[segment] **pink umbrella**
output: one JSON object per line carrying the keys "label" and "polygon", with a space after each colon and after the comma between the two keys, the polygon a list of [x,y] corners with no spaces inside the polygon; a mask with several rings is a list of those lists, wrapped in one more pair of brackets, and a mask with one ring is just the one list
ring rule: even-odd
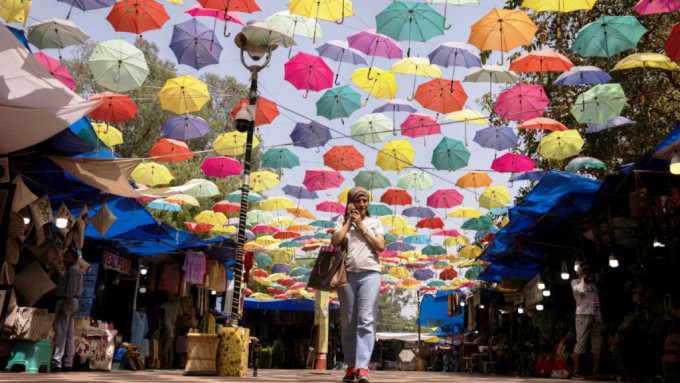
{"label": "pink umbrella", "polygon": [[206,158],[200,168],[204,172],[206,176],[221,178],[240,174],[243,170],[243,167],[240,162],[234,159],[226,157],[217,157],[213,158]]}
{"label": "pink umbrella", "polygon": [[307,90],[303,99],[307,97],[309,90],[318,91],[333,87],[333,72],[320,57],[300,52],[284,65],[285,72],[284,79],[289,82],[298,89]]}
{"label": "pink umbrella", "polygon": [[399,253],[399,252],[392,250],[385,249],[382,251],[378,253],[379,257],[394,257],[400,254]]}
{"label": "pink umbrella", "polygon": [[386,35],[378,33],[375,29],[367,29],[348,36],[347,40],[350,47],[372,56],[367,75],[370,81],[370,71],[373,66],[375,56],[390,58],[403,58],[403,52],[399,42],[392,38]]}
{"label": "pink umbrella", "polygon": [[414,138],[417,137],[435,134],[441,134],[441,128],[439,123],[430,116],[423,114],[414,113],[409,115],[406,119],[400,126],[402,135]]}
{"label": "pink umbrella", "polygon": [[75,91],[76,87],[76,83],[68,71],[67,68],[58,61],[48,56],[41,52],[38,52],[33,55],[43,67],[58,80],[72,91]]}
{"label": "pink umbrella", "polygon": [[522,121],[542,116],[545,108],[549,104],[549,99],[547,98],[541,85],[536,85],[520,84],[500,94],[494,106],[494,110],[503,118],[521,122]]}
{"label": "pink umbrella", "polygon": [[460,234],[456,229],[447,227],[443,227],[443,228],[433,230],[432,234],[430,235],[435,236],[447,236],[456,237],[460,236]]}
{"label": "pink umbrella", "polygon": [[[227,16],[225,19],[225,12],[212,9],[203,8],[200,4],[196,4],[184,12],[196,17],[197,16],[206,16],[215,18],[214,22],[213,31],[213,35],[216,28],[216,23],[218,19],[225,22],[225,30],[224,34],[226,35],[226,30],[227,28],[226,23],[227,21],[246,26],[242,20],[237,12],[227,12]],[[213,41],[211,40],[210,50],[212,50],[213,45]]]}
{"label": "pink umbrella", "polygon": [[680,9],[680,0],[640,0],[634,8],[640,15],[646,15],[651,14],[673,12]]}
{"label": "pink umbrella", "polygon": [[281,230],[276,227],[272,226],[269,226],[265,224],[258,224],[252,227],[251,231],[254,233],[275,233],[280,231]]}
{"label": "pink umbrella", "polygon": [[444,208],[446,209],[462,204],[464,197],[457,191],[453,189],[442,189],[436,191],[427,198],[427,206],[434,208]]}
{"label": "pink umbrella", "polygon": [[316,205],[316,210],[324,212],[329,212],[334,213],[341,214],[345,213],[346,207],[341,203],[337,201],[331,200],[326,200]]}
{"label": "pink umbrella", "polygon": [[310,191],[315,191],[338,187],[343,183],[344,177],[339,172],[329,168],[320,168],[306,171],[303,183],[308,189]]}
{"label": "pink umbrella", "polygon": [[[146,202],[153,201],[157,198],[155,197],[143,197],[135,199],[140,202]],[[143,184],[138,183],[136,184],[137,190],[145,190],[149,189],[149,187]]]}
{"label": "pink umbrella", "polygon": [[524,155],[509,153],[507,153],[492,161],[491,169],[500,172],[521,172],[532,171],[536,165],[530,158]]}

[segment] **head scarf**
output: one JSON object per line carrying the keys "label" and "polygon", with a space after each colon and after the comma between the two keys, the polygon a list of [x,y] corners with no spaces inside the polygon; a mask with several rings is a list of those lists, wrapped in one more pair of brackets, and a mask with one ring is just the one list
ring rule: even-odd
{"label": "head scarf", "polygon": [[[365,196],[368,199],[370,199],[370,195],[367,189],[366,189],[362,187],[354,187],[348,191],[347,197],[347,204],[354,202],[353,201],[361,196]],[[369,212],[367,210],[366,212],[366,216],[370,216]]]}

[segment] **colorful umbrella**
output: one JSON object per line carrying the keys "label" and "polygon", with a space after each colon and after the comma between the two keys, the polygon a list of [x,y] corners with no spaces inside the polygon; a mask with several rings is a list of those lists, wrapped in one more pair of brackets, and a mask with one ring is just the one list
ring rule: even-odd
{"label": "colorful umbrella", "polygon": [[284,79],[292,84],[297,89],[307,90],[303,98],[307,98],[309,90],[318,91],[333,87],[333,73],[331,70],[320,57],[311,55],[301,52],[299,52],[290,60],[284,66],[285,72]]}
{"label": "colorful umbrella", "polygon": [[401,267],[392,267],[388,272],[389,275],[396,278],[404,278],[410,275],[410,273],[405,268]]}
{"label": "colorful umbrella", "polygon": [[498,151],[514,148],[517,144],[518,138],[511,128],[508,127],[492,126],[477,131],[473,140],[483,147],[488,148],[492,148]]}
{"label": "colorful umbrella", "polygon": [[130,3],[126,0],[117,2],[111,10],[106,19],[113,27],[118,32],[128,32],[140,35],[140,45],[142,41],[142,33],[149,30],[160,29],[166,21],[170,19],[162,4],[152,0],[137,0]]}
{"label": "colorful umbrella", "polygon": [[304,177],[303,184],[311,191],[323,190],[340,186],[344,180],[344,177],[338,172],[332,169],[326,168],[307,170]]}
{"label": "colorful umbrella", "polygon": [[[214,19],[213,27],[212,31],[214,34],[215,31],[217,20],[225,21],[225,35],[226,33],[226,22],[230,22],[239,24],[245,26],[245,25],[238,13],[232,11],[228,12],[225,12],[223,7],[221,10],[213,9],[206,9],[199,3],[191,7],[187,10],[185,12],[195,17],[200,16],[204,16],[213,17]],[[212,49],[212,41],[211,43],[210,49]]]}
{"label": "colorful umbrella", "polygon": [[324,212],[327,212],[341,214],[345,213],[345,206],[337,201],[329,200],[325,200],[327,201],[323,201],[315,206],[316,210]]}
{"label": "colorful umbrella", "polygon": [[177,59],[179,64],[184,64],[192,67],[196,69],[200,69],[205,66],[219,63],[219,57],[222,51],[222,47],[219,41],[215,41],[215,36],[213,31],[195,19],[191,20],[175,25],[173,29],[173,33],[171,38],[170,47]]}
{"label": "colorful umbrella", "polygon": [[369,190],[376,189],[386,188],[390,186],[390,180],[379,171],[370,171],[362,170],[354,177],[354,181],[356,186],[360,186],[365,188]]}
{"label": "colorful umbrella", "polygon": [[517,126],[517,129],[534,129],[556,131],[561,131],[569,129],[558,121],[551,119],[542,117],[538,117],[524,122],[522,124]]}
{"label": "colorful umbrella", "polygon": [[[373,111],[373,113],[377,113],[386,112],[391,110],[393,115],[392,121],[394,127],[395,115],[397,111],[401,112],[405,112],[412,113],[417,112],[417,109],[411,105],[409,101],[404,100],[400,99],[390,99],[379,104]],[[394,133],[395,137],[397,133],[395,128]]]}
{"label": "colorful umbrella", "polygon": [[1,2],[0,11],[0,15],[6,22],[11,23],[21,23],[25,25],[28,18],[28,14],[32,4],[32,0],[7,0]]}
{"label": "colorful umbrella", "polygon": [[328,128],[314,121],[303,123],[296,123],[295,127],[291,133],[290,136],[294,146],[299,146],[305,148],[320,147],[325,145],[332,137]]}
{"label": "colorful umbrella", "polygon": [[622,116],[618,116],[599,124],[588,124],[586,131],[586,133],[595,133],[609,128],[623,126],[632,125],[636,123],[636,122]]}
{"label": "colorful umbrella", "polygon": [[[39,49],[47,49],[52,48],[61,49],[68,46],[83,44],[89,37],[87,34],[70,21],[52,18],[47,20],[34,23],[28,28],[27,35],[27,40]],[[61,62],[61,55],[59,52],[59,58]],[[1,7],[5,7],[4,1]]]}
{"label": "colorful umbrella", "polygon": [[430,243],[431,241],[428,236],[424,235],[409,235],[404,238],[404,242],[409,244],[416,245],[424,244],[426,245]]}
{"label": "colorful umbrella", "polygon": [[441,271],[439,275],[439,279],[444,281],[448,280],[452,280],[456,278],[458,274],[455,270],[451,269],[446,269],[442,271]]}
{"label": "colorful umbrella", "polygon": [[509,70],[508,68],[497,65],[486,65],[479,68],[473,68],[465,77],[463,81],[466,82],[489,82],[489,92],[492,93],[492,82],[501,83],[516,83],[519,79],[519,75],[516,73]]}
{"label": "colorful umbrella", "polygon": [[211,210],[204,210],[194,217],[194,221],[198,223],[214,225],[221,225],[226,224],[228,220],[226,216],[221,213],[217,213]]}
{"label": "colorful umbrella", "polygon": [[449,30],[451,27],[451,25],[446,26],[446,20],[447,8],[448,4],[460,5],[469,4],[480,4],[480,0],[426,0],[426,3],[433,4],[437,3],[439,4],[444,3],[444,13],[443,15],[444,19],[444,23],[442,26],[444,30]]}
{"label": "colorful umbrella", "polygon": [[189,114],[183,114],[175,116],[169,118],[167,122],[163,125],[162,130],[166,137],[169,138],[184,141],[196,138],[200,138],[211,132],[211,130],[207,122],[200,117]]}
{"label": "colorful umbrella", "polygon": [[189,112],[198,111],[210,100],[208,89],[206,84],[190,75],[188,74],[179,77],[167,80],[163,87],[158,93],[162,109],[170,111],[177,114],[184,114]]}
{"label": "colorful umbrella", "polygon": [[93,119],[104,121],[111,123],[118,123],[129,119],[133,119],[138,109],[136,105],[132,102],[128,96],[111,92],[104,92],[90,96],[89,101],[102,100],[102,104],[90,112],[90,117]]}
{"label": "colorful umbrella", "polygon": [[[435,229],[440,229],[444,227],[444,224],[441,218],[437,217],[431,218],[422,218],[417,221],[416,227],[420,228]],[[423,249],[423,254],[433,255],[434,254],[427,253],[425,249]],[[446,251],[442,252],[446,254]]]}
{"label": "colorful umbrella", "polygon": [[399,177],[397,184],[397,186],[403,189],[407,190],[411,189],[416,190],[422,190],[431,188],[433,185],[433,181],[432,177],[423,171],[411,171]]}
{"label": "colorful umbrella", "polygon": [[93,129],[97,135],[97,136],[106,146],[110,147],[124,143],[123,135],[119,130],[106,124],[93,124]]}
{"label": "colorful umbrella", "polygon": [[516,174],[512,174],[509,180],[511,182],[524,180],[531,181],[539,181],[545,175],[545,171],[543,170],[538,170],[540,171],[536,171]]}
{"label": "colorful umbrella", "polygon": [[[256,113],[255,114],[255,120],[254,125],[255,127],[272,123],[279,114],[277,104],[263,97],[258,97],[255,106]],[[249,99],[245,99],[240,101],[232,111],[231,115],[234,120],[236,120],[236,115],[241,109],[243,105],[249,105]]]}
{"label": "colorful umbrella", "polygon": [[285,168],[292,168],[300,165],[299,159],[297,155],[293,154],[289,149],[283,148],[270,148],[262,155],[261,160],[262,165],[268,167],[276,169]]}
{"label": "colorful umbrella", "polygon": [[520,10],[500,9],[494,9],[481,19],[472,25],[468,43],[472,44],[481,50],[497,50],[501,51],[501,61],[499,65],[503,64],[503,52],[508,52],[516,47],[529,45],[538,29],[525,12]]}
{"label": "colorful umbrella", "polygon": [[373,63],[376,56],[384,57],[389,59],[394,58],[403,58],[403,52],[399,43],[394,39],[388,36],[378,32],[374,29],[368,29],[366,30],[360,31],[348,36],[347,40],[350,47],[358,50],[372,57],[367,74],[366,74],[369,81],[370,79],[370,74]]}
{"label": "colorful umbrella", "polygon": [[[297,14],[291,14],[289,11],[285,10],[273,14],[266,18],[265,20],[269,28],[280,31],[293,37],[297,34],[309,38],[313,38],[316,36],[323,37],[321,29],[316,20]],[[292,49],[292,45],[289,49],[288,59],[291,59],[290,54]]]}
{"label": "colorful umbrella", "polygon": [[261,171],[257,172],[251,173],[251,181],[250,186],[251,190],[256,192],[268,190],[280,183],[279,175],[268,171]]}
{"label": "colorful umbrella", "polygon": [[382,170],[395,170],[398,172],[407,167],[412,165],[415,154],[415,151],[407,140],[397,140],[388,142],[380,151],[377,156],[376,163]]}
{"label": "colorful umbrella", "polygon": [[414,113],[409,115],[401,125],[401,135],[413,138],[423,136],[437,134],[441,134],[441,129],[440,124],[436,122],[433,118],[427,115]]}
{"label": "colorful umbrella", "polygon": [[526,73],[533,72],[568,71],[575,65],[565,56],[552,50],[539,50],[526,53],[511,62],[509,69],[513,71]]}
{"label": "colorful umbrella", "polygon": [[310,191],[303,185],[290,184],[283,187],[282,189],[286,195],[292,196],[299,200],[302,199],[314,199],[318,198],[317,192]]}
{"label": "colorful umbrella", "polygon": [[669,36],[663,45],[663,49],[667,52],[669,57],[674,61],[680,60],[680,22],[673,27],[673,28]]}
{"label": "colorful umbrella", "polygon": [[409,225],[405,224],[402,226],[395,225],[393,224],[397,222],[393,222],[392,221],[393,225],[385,224],[387,226],[395,226],[391,229],[390,229],[389,233],[395,235],[417,235],[417,230],[413,227]]}
{"label": "colorful umbrella", "polygon": [[[433,230],[431,234],[433,236],[441,236],[452,237],[456,237],[460,236],[460,233],[455,229],[448,227],[444,227]],[[461,195],[461,199],[462,201],[462,197]]]}
{"label": "colorful umbrella", "polygon": [[602,123],[619,115],[627,101],[625,94],[620,84],[604,84],[597,85],[578,96],[574,105],[571,109],[572,114],[579,123]]}
{"label": "colorful umbrella", "polygon": [[552,159],[561,160],[578,154],[584,143],[577,129],[572,129],[564,131],[555,131],[542,138],[538,147],[538,153],[545,158]]}
{"label": "colorful umbrella", "polygon": [[[335,225],[335,223],[329,220],[316,220],[309,223],[310,227],[311,226],[329,229],[327,228],[333,228]],[[326,234],[324,233],[320,233],[324,235]],[[316,235],[315,233],[315,237],[316,239]]]}
{"label": "colorful umbrella", "polygon": [[191,151],[186,143],[177,140],[162,138],[149,150],[149,155],[157,162],[175,162],[190,159],[196,155]]}
{"label": "colorful umbrella", "polygon": [[339,62],[337,70],[335,72],[335,85],[341,85],[338,80],[340,72],[340,68],[343,62],[347,62],[355,65],[366,64],[366,60],[362,52],[349,46],[349,42],[342,40],[331,40],[315,48],[320,57],[325,57],[335,61]]}
{"label": "colorful umbrella", "polygon": [[626,50],[635,48],[639,40],[647,31],[634,16],[604,16],[596,21],[585,25],[578,33],[571,47],[571,49],[583,57],[609,57]]}
{"label": "colorful umbrella", "polygon": [[413,2],[399,1],[395,1],[377,15],[376,16],[377,33],[382,33],[399,41],[408,40],[409,44],[406,57],[410,57],[410,44],[411,40],[422,41],[426,41],[435,36],[444,34],[444,29],[445,19],[427,4]]}
{"label": "colorful umbrella", "polygon": [[[442,208],[446,209],[462,204],[464,197],[457,191],[453,189],[441,189],[436,191],[427,198],[427,206],[434,208]],[[444,234],[447,235],[453,235],[451,234]]]}
{"label": "colorful umbrella", "polygon": [[503,185],[497,185],[495,186],[490,186],[486,188],[479,198],[479,206],[489,209],[498,207],[502,207],[511,203],[511,195]]}
{"label": "colorful umbrella", "polygon": [[452,73],[451,80],[455,80],[455,68],[459,66],[467,68],[478,67],[482,66],[481,60],[478,49],[472,45],[460,42],[448,42],[439,45],[431,52],[427,55],[433,65],[434,64],[446,67],[452,67]]}
{"label": "colorful umbrella", "polygon": [[[164,184],[167,184],[175,178],[172,175],[166,167],[162,165],[154,163],[140,163],[131,174],[131,178],[137,183],[141,183],[146,185],[153,186]],[[169,200],[166,197],[166,201],[173,202]]]}
{"label": "colorful umbrella", "polygon": [[415,92],[417,76],[430,77],[437,78],[441,77],[441,72],[436,65],[431,65],[429,59],[417,57],[412,58],[408,57],[399,60],[394,64],[392,66],[391,71],[394,73],[408,74],[407,75],[413,74],[414,76],[413,89],[411,97],[409,100],[413,99]]}
{"label": "colorful umbrella", "polygon": [[358,93],[348,86],[348,85],[331,89],[330,89],[324,93],[322,97],[316,102],[317,115],[325,117],[330,120],[337,118],[348,117],[355,111],[361,107],[361,97]]}
{"label": "colorful umbrella", "polygon": [[293,201],[285,197],[271,197],[261,202],[260,209],[264,211],[281,210],[289,208],[296,205]]}
{"label": "colorful umbrella", "polygon": [[[488,215],[483,215],[477,218],[472,218],[468,220],[463,223],[462,228],[468,230],[476,230],[474,231],[483,230],[487,230],[493,226],[494,226],[492,219]],[[464,248],[460,253],[461,258],[467,258],[469,259],[474,257],[465,256],[464,252]]]}
{"label": "colorful umbrella", "polygon": [[163,200],[155,200],[153,201],[147,205],[147,208],[157,210],[165,211],[178,212],[182,211],[182,210],[179,204],[171,203],[167,202]]}
{"label": "colorful umbrella", "polygon": [[198,207],[200,205],[198,201],[195,197],[189,195],[183,194],[175,194],[165,198],[166,203],[167,202],[174,203],[181,205],[189,205]]}
{"label": "colorful umbrella", "polygon": [[566,72],[561,74],[553,83],[553,85],[584,85],[603,84],[613,80],[606,72],[599,68],[594,66],[573,66]]}
{"label": "colorful umbrella", "polygon": [[397,189],[389,189],[384,192],[379,201],[388,205],[400,205],[404,206],[412,204],[412,197],[405,190]]}
{"label": "colorful umbrella", "polygon": [[52,58],[41,52],[38,52],[33,55],[39,63],[53,76],[58,80],[65,86],[74,92],[76,88],[76,83],[69,72],[66,66],[62,65],[59,61]]}
{"label": "colorful umbrella", "polygon": [[306,209],[298,205],[294,206],[286,209],[286,211],[294,216],[299,218],[316,219],[316,217],[310,212]]}
{"label": "colorful umbrella", "polygon": [[240,204],[238,203],[234,203],[226,201],[223,200],[216,203],[215,203],[211,209],[215,212],[217,212],[225,214],[232,213],[236,213],[240,212]]}
{"label": "colorful umbrella", "polygon": [[252,210],[247,213],[246,218],[246,222],[252,225],[262,224],[267,222],[271,222],[274,218],[271,214],[260,210]]}
{"label": "colorful umbrella", "polygon": [[460,208],[456,208],[446,215],[449,217],[456,218],[477,218],[481,216],[481,214],[477,209],[466,207],[458,207]]}
{"label": "colorful umbrella", "polygon": [[458,111],[463,108],[468,97],[459,81],[455,81],[440,79],[436,79],[420,85],[416,91],[415,98],[423,107],[441,113],[448,113]]}
{"label": "colorful umbrella", "polygon": [[[380,203],[371,203],[370,205],[369,203],[368,211],[371,215],[376,216],[392,215],[394,212],[392,209],[385,205]],[[386,236],[386,240],[388,240],[387,238]]]}
{"label": "colorful umbrella", "polygon": [[[318,19],[333,21],[339,24],[343,23],[346,16],[353,16],[352,7],[353,5],[351,1],[347,0],[291,0],[288,4],[291,14],[296,14],[308,17],[315,17],[315,23],[318,23]],[[315,38],[312,42],[315,43]]]}
{"label": "colorful umbrella", "polygon": [[420,270],[416,270],[413,274],[413,278],[420,281],[425,281],[430,279],[434,277],[434,271],[429,269],[418,269]]}
{"label": "colorful umbrella", "polygon": [[517,154],[511,153],[507,153],[493,160],[491,167],[491,169],[500,172],[523,172],[532,171],[536,165],[530,158],[524,155]]}
{"label": "colorful umbrella", "polygon": [[459,178],[456,182],[456,186],[463,188],[476,188],[490,186],[492,182],[491,178],[485,173],[481,172],[469,172]]}
{"label": "colorful umbrella", "polygon": [[644,53],[638,53],[632,54],[619,61],[611,71],[635,68],[643,68],[643,70],[647,68],[654,68],[668,70],[674,70],[678,68],[678,65],[671,61],[669,57],[662,54],[648,52]]}
{"label": "colorful umbrella", "polygon": [[564,0],[524,0],[521,6],[522,7],[531,9],[537,12],[570,12],[578,10],[591,10],[597,0],[572,0],[568,1]]}
{"label": "colorful umbrella", "polygon": [[[239,203],[241,202],[241,191],[236,191],[231,193],[225,197],[225,200],[232,202]],[[256,193],[250,192],[248,195],[248,202],[256,202],[262,200],[262,197]]]}
{"label": "colorful umbrella", "polygon": [[410,217],[427,218],[432,218],[436,216],[434,210],[426,206],[420,205],[413,205],[403,210],[402,215]]}
{"label": "colorful umbrella", "polygon": [[206,176],[210,177],[225,178],[229,176],[238,175],[243,171],[243,167],[239,161],[226,157],[216,157],[212,158],[206,158],[203,162],[200,168],[205,174]]}
{"label": "colorful umbrella", "polygon": [[645,15],[661,13],[665,13],[677,11],[680,7],[680,2],[676,0],[670,0],[652,1],[639,1],[637,5],[633,8],[641,15]]}
{"label": "colorful umbrella", "polygon": [[433,151],[431,162],[434,167],[439,170],[454,170],[462,168],[468,165],[470,153],[462,142],[444,136],[442,139]]}
{"label": "colorful umbrella", "polygon": [[221,194],[216,184],[208,180],[202,179],[192,179],[184,185],[191,188],[184,191],[185,194],[198,198],[207,197],[211,197]]}
{"label": "colorful umbrella", "polygon": [[494,106],[494,110],[503,118],[516,121],[522,121],[542,116],[545,109],[549,102],[541,85],[519,84],[500,94]]}
{"label": "colorful umbrella", "polygon": [[338,171],[346,170],[351,171],[364,167],[364,157],[354,146],[348,145],[346,146],[335,146],[323,155],[324,165]]}
{"label": "colorful umbrella", "polygon": [[590,157],[575,157],[569,162],[565,168],[565,171],[571,173],[575,173],[579,170],[583,168],[605,168],[606,166],[602,161],[596,158]]}
{"label": "colorful umbrella", "polygon": [[[369,67],[355,70],[350,80],[355,83],[360,89],[364,90],[378,98],[393,98],[398,88],[396,81],[392,72],[385,71],[378,68]],[[373,71],[374,77],[369,79],[370,71]],[[369,96],[368,96],[362,105],[363,107],[367,103]]]}
{"label": "colorful umbrella", "polygon": [[[237,156],[245,153],[247,141],[247,135],[248,134],[236,131],[219,134],[212,145],[218,154],[230,156]],[[257,137],[253,137],[252,148],[256,148],[259,144]]]}
{"label": "colorful umbrella", "polygon": [[69,19],[70,13],[74,7],[86,11],[110,7],[115,4],[115,0],[59,0],[57,1],[65,3],[70,4],[69,14],[67,14],[66,19]]}
{"label": "colorful umbrella", "polygon": [[483,115],[478,111],[470,109],[464,109],[457,111],[453,112],[446,115],[443,120],[448,121],[460,121],[464,123],[464,128],[465,146],[468,146],[467,133],[467,123],[473,123],[484,126],[484,125],[491,124],[489,120]]}
{"label": "colorful umbrella", "polygon": [[361,116],[360,118],[351,125],[351,137],[356,140],[363,143],[377,143],[382,141],[388,137],[393,130],[393,121],[380,113],[374,113]]}
{"label": "colorful umbrella", "polygon": [[254,0],[198,0],[199,4],[204,8],[209,9],[213,9],[221,11],[230,12],[241,12],[250,13],[258,11],[262,11]]}

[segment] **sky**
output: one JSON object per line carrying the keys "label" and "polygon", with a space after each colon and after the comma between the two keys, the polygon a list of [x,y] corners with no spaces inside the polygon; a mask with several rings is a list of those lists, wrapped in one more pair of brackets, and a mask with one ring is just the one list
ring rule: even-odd
{"label": "sky", "polygon": [[[438,189],[457,189],[464,197],[463,206],[479,208],[473,192],[454,187],[456,180],[465,173],[474,170],[488,171],[495,185],[502,184],[514,195],[521,184],[509,188],[508,175],[489,171],[495,153],[493,149],[482,148],[472,140],[476,131],[484,126],[467,124],[468,150],[472,153],[467,168],[451,171],[436,171],[430,163],[432,152],[443,136],[465,141],[463,123],[441,125],[442,134],[415,138],[392,136],[371,147],[362,145],[349,138],[351,124],[362,115],[370,113],[382,100],[371,96],[367,105],[353,113],[349,118],[329,120],[316,115],[316,102],[324,92],[310,92],[308,98],[303,98],[305,92],[294,88],[292,84],[284,80],[284,65],[288,59],[288,49],[280,48],[274,51],[270,66],[261,71],[259,77],[260,95],[278,103],[281,115],[271,124],[260,127],[265,149],[274,145],[284,145],[300,157],[301,166],[284,170],[280,185],[261,194],[269,196],[285,195],[280,188],[288,184],[301,184],[306,170],[324,167],[322,154],[335,145],[354,145],[365,157],[365,167],[353,172],[342,171],[345,181],[340,187],[318,192],[319,200],[334,199],[345,188],[354,186],[353,177],[361,170],[381,170],[375,163],[377,153],[387,141],[407,139],[416,151],[414,166],[424,168],[434,176],[434,188],[416,192],[414,202],[424,204],[428,195]],[[297,45],[293,47],[291,56],[298,52],[318,55],[314,48],[330,40],[344,40],[350,35],[361,30],[376,27],[375,15],[390,4],[392,0],[358,0],[353,3],[355,16],[347,17],[342,25],[320,20],[323,36],[316,39],[316,44],[304,37],[295,36]],[[411,42],[411,56],[424,57],[441,43],[452,41],[467,42],[471,25],[494,8],[501,8],[504,3],[499,0],[483,0],[481,5],[448,6],[447,21],[452,26],[444,35],[435,37],[425,42]],[[232,40],[242,27],[233,23],[228,23],[229,39],[223,36],[224,21],[217,21],[217,36],[223,47],[219,64],[207,66],[198,71],[186,65],[178,65],[178,75],[190,74],[197,78],[204,72],[233,76],[244,84],[248,83],[249,74],[240,62],[239,51]],[[116,32],[105,19],[110,9],[103,9],[85,12],[73,8],[70,19],[96,41],[121,38],[133,44],[137,36],[130,33]],[[195,4],[195,0],[185,0],[183,6],[161,1],[171,18],[161,29],[143,33],[144,40],[153,42],[159,46],[161,57],[177,62],[169,46],[173,25],[192,19],[184,11]],[[303,122],[305,118],[314,120],[331,128],[333,137],[324,147],[307,149],[290,145],[290,135],[296,122]],[[65,18],[70,5],[52,0],[36,0],[33,4],[27,25],[53,17]],[[287,2],[282,0],[260,0],[261,13],[241,14],[244,21],[261,20],[276,12],[288,9]],[[466,107],[481,110],[475,100],[490,90],[488,84],[462,82],[468,97]],[[403,99],[410,97],[413,85],[413,75],[395,74],[399,88],[395,97]],[[350,85],[365,98],[367,93],[349,81],[353,71],[359,68],[343,62],[340,72],[341,85]],[[388,71],[396,60],[376,57],[374,66]],[[383,172],[395,187],[399,176],[416,169],[408,168],[398,174],[395,170]],[[454,79],[461,81],[470,69],[457,66]],[[463,220],[448,218],[445,226],[459,228]],[[435,117],[436,113],[422,108],[415,100],[411,103],[421,112]],[[316,201],[301,200],[301,205],[313,211]],[[198,17],[200,22],[212,28],[214,19],[206,17]],[[500,52],[494,52],[487,63],[496,64],[500,59]],[[450,79],[452,68],[441,68],[443,78]],[[397,126],[407,117],[408,113],[396,113]],[[329,67],[335,72],[339,63],[325,59]],[[443,14],[444,4],[432,4],[433,8]],[[73,49],[68,48],[61,51],[66,58],[72,55]],[[500,84],[493,84],[493,91],[497,94],[501,91]],[[46,50],[46,54],[57,57],[57,50]],[[405,54],[409,43],[402,40],[401,44]],[[431,79],[420,77],[416,81],[421,84]],[[384,190],[377,189],[375,195],[377,200]],[[157,89],[149,88],[149,94],[156,94]],[[444,210],[437,213],[444,219]],[[316,216],[326,218],[327,212]]]}

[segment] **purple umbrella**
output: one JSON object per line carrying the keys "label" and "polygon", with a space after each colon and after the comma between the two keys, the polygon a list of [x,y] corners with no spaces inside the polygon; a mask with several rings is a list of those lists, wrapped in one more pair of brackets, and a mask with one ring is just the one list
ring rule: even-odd
{"label": "purple umbrella", "polygon": [[415,250],[415,246],[403,242],[397,241],[391,243],[386,246],[386,249],[394,251],[400,251],[402,252]]}
{"label": "purple umbrella", "polygon": [[[256,237],[252,232],[252,231],[246,229],[245,234],[246,239],[255,239]],[[229,236],[236,237],[238,236],[238,232],[233,232],[235,233],[229,233]],[[230,226],[234,226],[236,225],[232,225]],[[235,218],[238,219],[238,217]]]}
{"label": "purple umbrella", "polygon": [[488,148],[492,148],[497,151],[501,151],[506,149],[513,148],[517,145],[518,138],[512,129],[507,127],[491,126],[477,131],[473,140],[483,147]]}
{"label": "purple umbrella", "polygon": [[325,145],[332,137],[328,128],[314,121],[303,123],[296,123],[295,127],[290,136],[293,142],[294,146],[300,146],[305,148],[320,147]]}
{"label": "purple umbrella", "polygon": [[396,111],[414,113],[418,111],[409,101],[401,99],[391,99],[381,103],[378,107],[374,109],[372,113],[382,113],[388,111],[393,111],[393,135],[397,135],[395,119],[395,115]]}
{"label": "purple umbrella", "polygon": [[635,124],[636,122],[622,116],[618,116],[599,124],[588,124],[586,131],[586,133],[595,133],[610,128]]}
{"label": "purple umbrella", "polygon": [[553,85],[594,85],[607,83],[613,79],[606,73],[606,72],[599,68],[594,66],[573,66],[568,71],[561,74],[553,83]]}
{"label": "purple umbrella", "polygon": [[368,29],[350,35],[347,39],[350,47],[372,56],[367,75],[370,81],[370,73],[375,56],[390,58],[403,58],[403,52],[399,42],[389,36],[379,33],[374,29]]}
{"label": "purple umbrella", "polygon": [[277,263],[273,265],[272,269],[272,273],[286,273],[292,269],[293,268],[289,265],[284,263]]}
{"label": "purple umbrella", "polygon": [[306,186],[302,185],[292,184],[287,185],[282,188],[285,194],[295,197],[298,199],[314,199],[318,198],[318,194],[313,191],[309,191]]}
{"label": "purple umbrella", "polygon": [[338,69],[336,70],[335,83],[337,85],[341,85],[338,81],[340,69],[342,62],[347,62],[355,65],[360,64],[366,64],[366,60],[363,53],[354,48],[350,48],[348,42],[341,40],[333,40],[323,44],[319,47],[315,48],[321,57],[326,57],[339,62]]}
{"label": "purple umbrella", "polygon": [[479,50],[474,46],[470,44],[459,42],[447,42],[436,47],[428,56],[430,63],[446,67],[452,66],[453,70],[451,79],[454,80],[456,66],[467,67],[465,68],[482,67],[481,59],[479,55]]}
{"label": "purple umbrella", "polygon": [[185,141],[189,139],[198,138],[202,137],[211,131],[207,121],[199,117],[188,114],[186,114],[170,117],[161,129],[167,138]]}
{"label": "purple umbrella", "polygon": [[512,174],[509,180],[511,182],[524,180],[531,181],[537,181],[541,179],[542,179],[546,172],[544,170],[541,170],[537,171],[528,172]]}
{"label": "purple umbrella", "polygon": [[402,215],[410,217],[427,218],[432,218],[436,216],[434,210],[426,206],[418,205],[412,206],[403,210]]}
{"label": "purple umbrella", "polygon": [[183,23],[175,24],[170,44],[171,49],[177,58],[179,63],[191,66],[197,70],[205,66],[218,63],[222,48],[221,44],[215,38],[214,32],[194,18]]}
{"label": "purple umbrella", "polygon": [[433,278],[435,274],[433,270],[429,269],[417,269],[412,275],[416,280],[423,281]]}
{"label": "purple umbrella", "polygon": [[116,0],[58,0],[59,2],[70,3],[71,6],[67,15],[66,18],[68,20],[72,11],[73,7],[75,7],[84,11],[109,7],[114,5],[116,2]]}

